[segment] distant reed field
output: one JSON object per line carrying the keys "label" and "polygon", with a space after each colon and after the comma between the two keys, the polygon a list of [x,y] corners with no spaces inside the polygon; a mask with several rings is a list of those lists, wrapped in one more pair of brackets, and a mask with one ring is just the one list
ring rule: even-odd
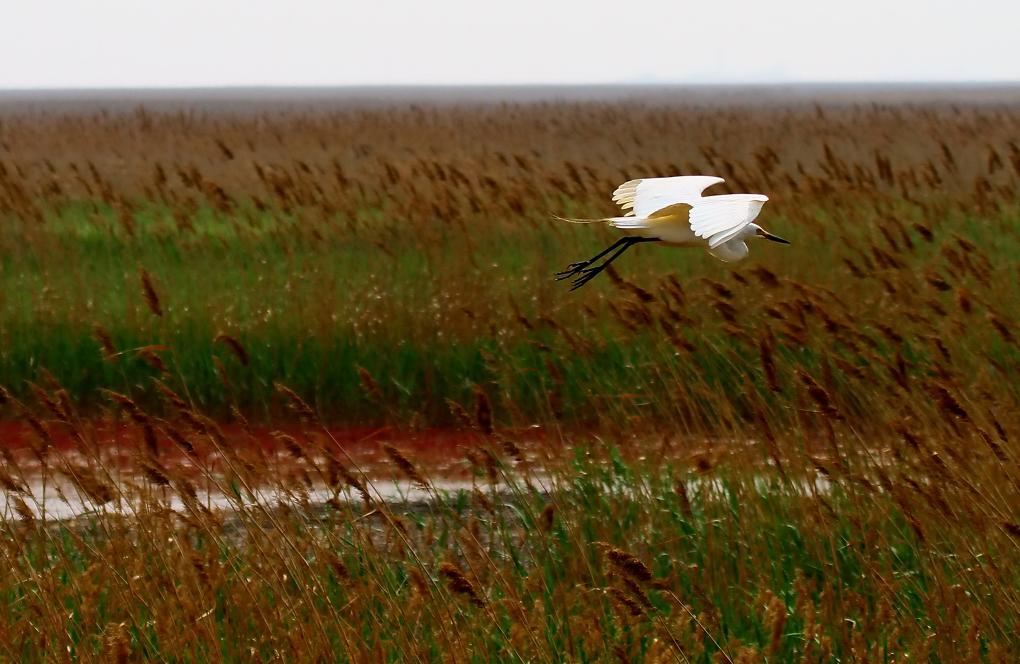
{"label": "distant reed field", "polygon": [[[447,399],[467,401],[478,386],[486,389],[501,417],[530,422],[560,417],[588,421],[599,413],[652,415],[699,430],[750,412],[744,386],[787,403],[805,386],[800,373],[822,384],[846,415],[869,416],[876,409],[930,407],[931,381],[941,381],[960,399],[990,392],[1008,408],[1015,403],[1018,226],[1019,118],[1009,107],[817,106],[712,109],[597,103],[375,110],[240,118],[183,113],[4,118],[0,161],[1,339],[0,367],[9,389],[23,392],[41,365],[55,374],[75,399],[91,399],[100,386],[134,393],[156,375],[183,385],[199,405],[222,413],[234,404],[256,419],[279,414],[271,394],[274,380],[290,385],[329,417],[342,422],[399,421],[451,422]],[[720,190],[762,191],[772,198],[760,222],[794,240],[792,247],[764,247],[737,267],[718,265],[696,252],[637,249],[618,265],[617,274],[572,295],[550,278],[553,272],[607,244],[612,236],[602,229],[561,225],[550,214],[595,215],[613,212],[608,193],[625,178],[707,172],[727,178]],[[383,409],[361,388],[365,375],[375,380]]]}
{"label": "distant reed field", "polygon": [[[0,588],[0,652],[10,660],[389,661],[1003,662],[1017,653],[1020,606],[1020,107],[999,103],[684,104],[637,100],[390,106],[236,114],[197,111],[2,115],[0,125],[0,415],[0,485],[7,496],[0,550],[11,572]],[[746,262],[726,266],[696,251],[638,247],[577,293],[551,275],[611,243],[609,229],[565,224],[551,217],[613,214],[610,192],[628,178],[709,173],[727,178],[718,190],[767,193],[761,224],[793,245],[758,246]],[[420,462],[397,432],[463,431],[443,472]],[[429,499],[384,500],[372,486],[393,476]],[[41,498],[57,494],[79,517],[54,522]],[[473,489],[446,492],[442,480],[455,470]],[[368,432],[355,443],[330,437],[339,426]],[[377,449],[378,462],[364,469],[354,447]]]}

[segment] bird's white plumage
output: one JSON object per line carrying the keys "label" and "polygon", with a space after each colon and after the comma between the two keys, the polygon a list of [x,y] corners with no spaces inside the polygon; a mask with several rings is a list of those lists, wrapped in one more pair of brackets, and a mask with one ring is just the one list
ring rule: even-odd
{"label": "bird's white plumage", "polygon": [[641,218],[647,217],[664,208],[681,203],[689,204],[701,198],[705,189],[724,180],[714,176],[677,176],[673,177],[636,179],[629,181],[619,186],[613,193],[613,200],[623,208],[626,215]]}
{"label": "bird's white plumage", "polygon": [[613,198],[625,211],[625,216],[609,219],[615,227],[648,236],[652,234],[661,239],[678,244],[699,240],[706,241],[710,250],[736,238],[754,221],[768,197],[761,194],[730,194],[703,196],[704,189],[725,180],[714,176],[678,176],[674,177],[631,180],[621,185],[614,191]]}
{"label": "bird's white plumage", "polygon": [[637,179],[623,183],[613,193],[613,200],[623,209],[624,215],[597,219],[565,219],[575,223],[606,222],[623,231],[626,236],[591,259],[571,264],[567,269],[557,274],[557,279],[575,278],[572,289],[581,287],[606,268],[630,247],[642,242],[654,241],[677,247],[705,247],[712,256],[727,262],[739,261],[747,257],[749,251],[746,240],[757,237],[788,244],[783,238],[773,235],[754,223],[768,197],[762,194],[730,194],[704,196],[703,192],[709,187],[725,180],[714,176],[678,176],[674,177]]}
{"label": "bird's white plumage", "polygon": [[656,242],[675,247],[705,247],[712,256],[727,262],[743,260],[749,255],[747,240],[757,237],[789,245],[787,241],[771,234],[754,221],[769,198],[763,194],[723,194],[716,196],[704,196],[705,189],[723,182],[722,178],[711,175],[678,175],[673,177],[648,177],[623,183],[613,193],[613,199],[623,210],[623,215],[593,219],[563,219],[577,223],[607,222],[620,229],[626,236],[592,258],[573,263],[556,275],[557,279],[574,278],[572,290],[578,289],[604,270],[630,247],[643,242]]}
{"label": "bird's white plumage", "polygon": [[757,217],[768,197],[760,194],[729,194],[702,198],[694,203],[689,214],[690,227],[696,237],[707,239],[710,248],[714,248],[734,238]]}

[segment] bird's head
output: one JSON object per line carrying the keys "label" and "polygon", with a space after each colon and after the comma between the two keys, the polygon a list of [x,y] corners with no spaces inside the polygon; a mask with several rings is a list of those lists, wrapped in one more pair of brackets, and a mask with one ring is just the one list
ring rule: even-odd
{"label": "bird's head", "polygon": [[752,232],[749,235],[766,239],[772,241],[784,244],[791,244],[788,240],[772,234],[756,224],[752,223],[748,225]]}

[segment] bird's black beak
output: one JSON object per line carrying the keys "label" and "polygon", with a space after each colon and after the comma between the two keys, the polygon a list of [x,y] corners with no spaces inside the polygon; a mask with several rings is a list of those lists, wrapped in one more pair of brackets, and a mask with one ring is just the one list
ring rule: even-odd
{"label": "bird's black beak", "polygon": [[765,239],[779,243],[786,244],[791,244],[788,240],[772,234],[762,229],[760,229],[757,234]]}

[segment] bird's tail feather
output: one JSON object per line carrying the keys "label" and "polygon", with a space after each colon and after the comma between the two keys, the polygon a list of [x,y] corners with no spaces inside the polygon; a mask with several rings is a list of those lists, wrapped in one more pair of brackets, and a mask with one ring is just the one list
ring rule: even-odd
{"label": "bird's tail feather", "polygon": [[624,217],[616,217],[607,219],[614,227],[622,229],[634,229],[649,228],[649,218],[630,216],[626,216]]}
{"label": "bird's tail feather", "polygon": [[641,228],[646,227],[649,219],[630,216],[601,218],[593,219],[585,219],[567,218],[556,215],[551,215],[558,220],[578,224],[608,223],[618,228]]}
{"label": "bird's tail feather", "polygon": [[587,219],[568,218],[559,216],[554,214],[555,215],[551,215],[554,219],[570,223],[579,224],[607,223],[612,221],[612,218]]}

